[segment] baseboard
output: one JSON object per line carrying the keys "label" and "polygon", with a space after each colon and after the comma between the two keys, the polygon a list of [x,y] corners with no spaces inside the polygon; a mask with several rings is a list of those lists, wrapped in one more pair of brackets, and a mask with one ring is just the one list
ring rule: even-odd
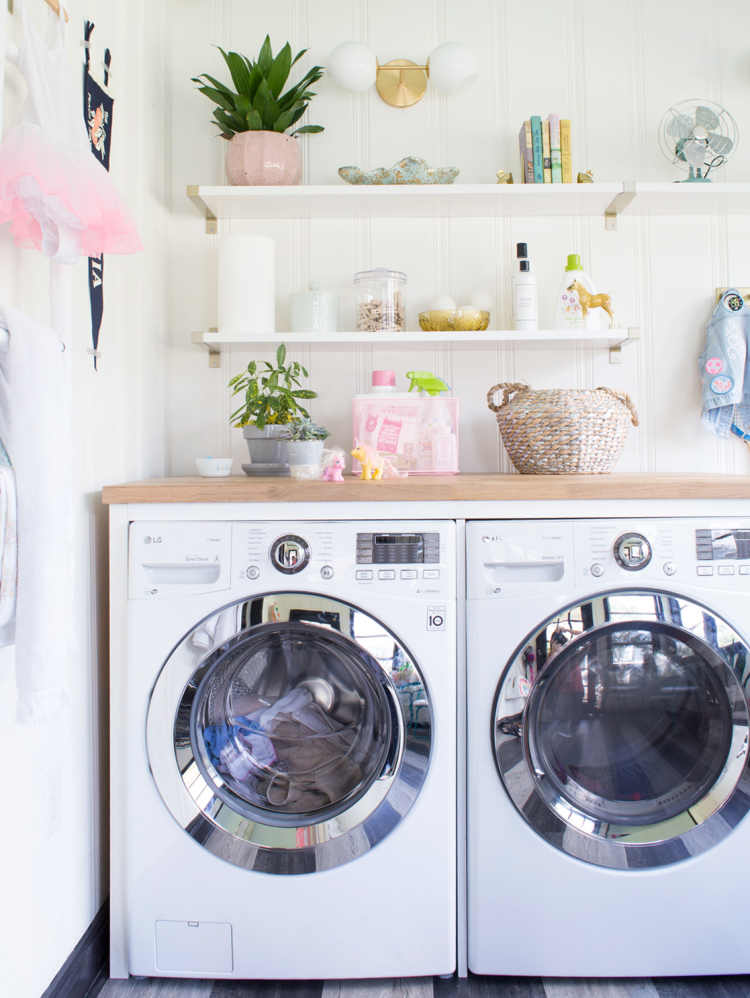
{"label": "baseboard", "polygon": [[84,998],[91,993],[95,985],[106,977],[108,956],[109,905],[106,900],[55,977],[40,998]]}

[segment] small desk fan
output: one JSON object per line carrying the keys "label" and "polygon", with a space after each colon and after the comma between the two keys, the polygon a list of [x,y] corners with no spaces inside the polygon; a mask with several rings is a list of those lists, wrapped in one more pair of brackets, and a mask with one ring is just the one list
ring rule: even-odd
{"label": "small desk fan", "polygon": [[659,147],[672,164],[688,165],[688,176],[682,182],[710,182],[708,175],[712,169],[722,166],[737,147],[739,135],[737,125],[734,118],[725,108],[708,100],[690,99],[674,105],[665,112],[659,127]]}

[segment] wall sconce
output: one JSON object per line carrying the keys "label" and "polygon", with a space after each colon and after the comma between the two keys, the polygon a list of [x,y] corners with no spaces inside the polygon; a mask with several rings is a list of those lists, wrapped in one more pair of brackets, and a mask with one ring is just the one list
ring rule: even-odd
{"label": "wall sconce", "polygon": [[443,43],[433,50],[424,66],[405,59],[395,59],[381,66],[372,51],[364,44],[350,41],[339,45],[329,56],[327,68],[336,83],[343,88],[355,92],[364,92],[374,84],[383,101],[394,107],[411,107],[423,98],[428,78],[441,93],[449,95],[456,93],[477,77],[476,60],[471,50],[460,43],[450,42]]}

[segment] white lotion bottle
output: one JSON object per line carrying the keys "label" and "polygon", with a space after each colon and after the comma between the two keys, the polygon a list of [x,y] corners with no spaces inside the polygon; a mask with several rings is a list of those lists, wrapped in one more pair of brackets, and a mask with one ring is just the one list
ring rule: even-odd
{"label": "white lotion bottle", "polygon": [[512,319],[513,329],[517,331],[536,331],[538,327],[538,302],[536,278],[531,269],[526,243],[518,243],[517,247],[518,269],[515,273],[512,280]]}

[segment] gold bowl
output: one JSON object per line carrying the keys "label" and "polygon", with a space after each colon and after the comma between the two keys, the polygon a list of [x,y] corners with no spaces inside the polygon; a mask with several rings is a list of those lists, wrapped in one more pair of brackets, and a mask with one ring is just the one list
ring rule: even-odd
{"label": "gold bowl", "polygon": [[488,328],[490,315],[489,311],[471,307],[455,309],[435,309],[419,313],[419,326],[424,331],[482,331]]}

